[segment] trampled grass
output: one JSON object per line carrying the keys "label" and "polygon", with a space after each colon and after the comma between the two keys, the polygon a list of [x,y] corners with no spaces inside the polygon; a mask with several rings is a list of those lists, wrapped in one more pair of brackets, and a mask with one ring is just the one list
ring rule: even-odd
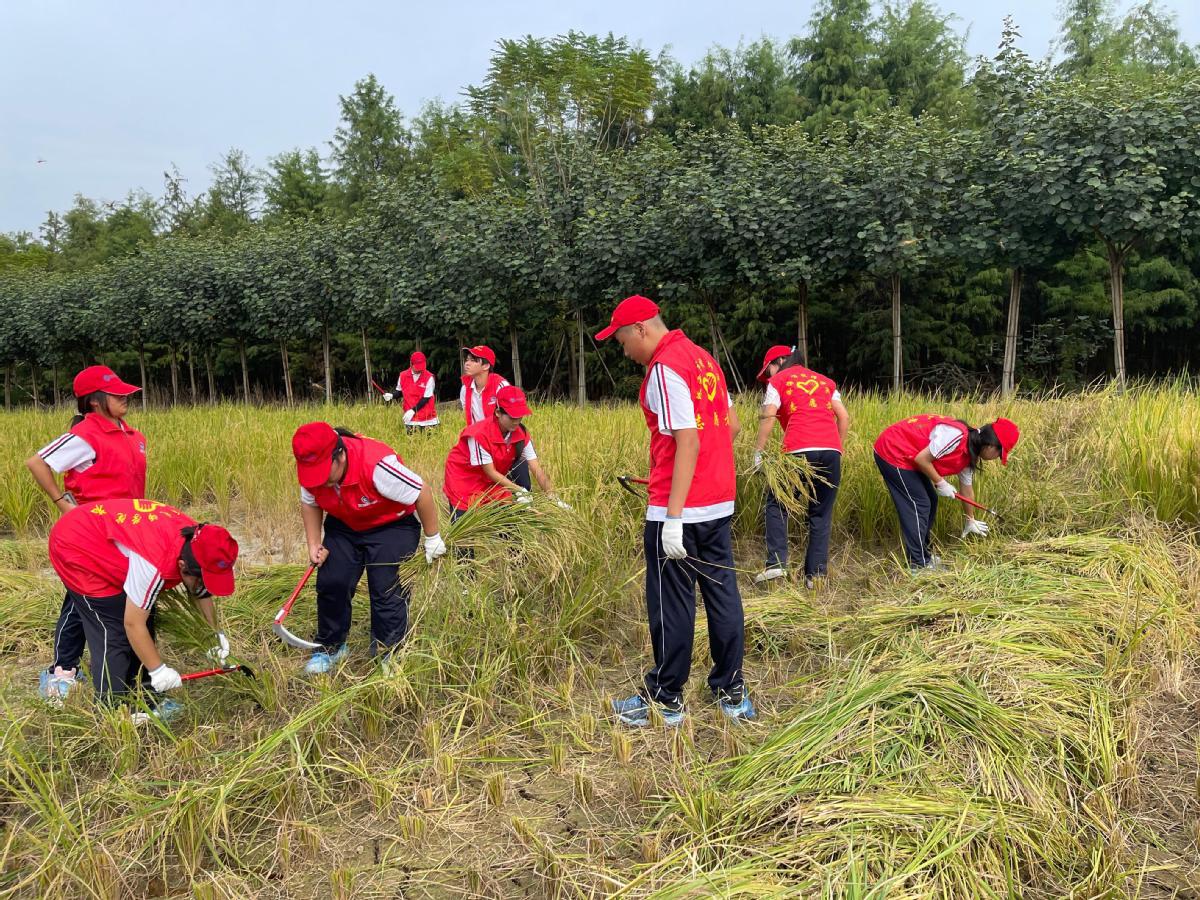
{"label": "trampled grass", "polygon": [[[811,592],[792,582],[765,592],[741,577],[747,612],[747,675],[761,718],[743,728],[729,725],[703,696],[707,649],[700,616],[688,723],[680,730],[621,731],[606,710],[607,699],[633,690],[650,654],[641,595],[640,506],[612,477],[645,471],[644,429],[634,408],[535,408],[531,433],[571,513],[537,502],[531,511],[496,510],[442,531],[472,545],[477,558],[404,567],[413,588],[412,631],[393,673],[382,674],[366,656],[366,597],[358,596],[351,657],[328,678],[300,679],[303,657],[270,634],[270,619],[303,571],[295,484],[287,453],[293,426],[316,416],[391,440],[414,468],[437,482],[452,432],[404,437],[394,408],[175,410],[136,418],[151,443],[151,494],[228,522],[245,548],[238,593],[221,607],[235,650],[259,678],[212,678],[187,686],[183,721],[138,733],[122,716],[98,709],[84,690],[58,710],[41,704],[32,691],[62,591],[47,571],[42,540],[51,516],[19,462],[60,428],[66,414],[11,414],[0,431],[0,508],[8,538],[0,542],[0,615],[5,623],[0,681],[0,896],[135,897],[1090,897],[1136,895],[1187,882],[1190,849],[1140,809],[1152,785],[1151,698],[1168,695],[1195,701],[1200,555],[1191,532],[1200,511],[1200,401],[1181,386],[1001,405],[847,396],[854,423],[836,515],[834,577]],[[976,491],[1006,515],[990,540],[960,543],[955,511],[943,510],[940,536],[948,571],[910,580],[893,561],[895,515],[869,455],[874,434],[892,419],[941,408],[979,422],[1002,411],[1022,424],[1023,438],[1010,466],[986,470]],[[163,600],[160,643],[180,670],[204,668],[205,632],[181,602]],[[761,564],[761,481],[744,477],[737,521],[738,568],[751,573]],[[300,634],[312,626],[311,591],[288,622]],[[1195,797],[1181,804],[1180,834],[1200,819]],[[748,435],[741,438],[738,467],[748,470]]]}

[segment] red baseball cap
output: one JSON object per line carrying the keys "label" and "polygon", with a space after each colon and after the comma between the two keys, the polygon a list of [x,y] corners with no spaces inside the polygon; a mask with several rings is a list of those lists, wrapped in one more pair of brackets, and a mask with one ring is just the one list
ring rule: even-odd
{"label": "red baseball cap", "polygon": [[761,368],[757,376],[759,382],[766,382],[770,380],[766,375],[766,370],[771,363],[782,357],[787,357],[793,352],[791,347],[784,345],[775,345],[768,349],[764,356]]}
{"label": "red baseball cap", "polygon": [[605,340],[612,336],[619,328],[651,319],[658,315],[660,311],[658,305],[648,298],[640,295],[633,295],[621,301],[614,310],[611,317],[609,326],[595,335],[595,340]]}
{"label": "red baseball cap", "polygon": [[522,389],[513,385],[506,385],[496,392],[496,406],[512,417],[519,418],[530,415],[531,411],[527,403],[525,394]]}
{"label": "red baseball cap", "polygon": [[426,357],[424,353],[420,351],[414,351],[410,357],[410,364],[413,369],[422,370],[426,367]]}
{"label": "red baseball cap", "polygon": [[224,597],[235,593],[234,567],[239,551],[238,543],[225,528],[217,524],[201,524],[191,540],[191,549],[196,561],[200,568],[202,581],[206,589],[213,595]]}
{"label": "red baseball cap", "polygon": [[78,373],[75,377],[73,383],[73,392],[76,397],[83,397],[95,392],[100,391],[118,396],[127,396],[142,390],[137,386],[129,384],[120,379],[110,367],[96,365],[88,367]]}
{"label": "red baseball cap", "polygon": [[299,427],[293,435],[292,445],[297,467],[297,474],[300,485],[308,490],[325,484],[328,480],[332,463],[332,456],[338,442],[338,435],[332,426],[325,422],[310,422]]}
{"label": "red baseball cap", "polygon": [[993,424],[993,429],[1000,442],[1002,450],[1001,455],[1002,464],[1007,465],[1007,458],[1010,451],[1018,442],[1020,435],[1018,425],[1006,418],[998,418]]}
{"label": "red baseball cap", "polygon": [[487,361],[490,366],[494,367],[496,358],[494,352],[488,347],[484,345],[478,345],[473,347],[462,348],[467,352],[473,356]]}

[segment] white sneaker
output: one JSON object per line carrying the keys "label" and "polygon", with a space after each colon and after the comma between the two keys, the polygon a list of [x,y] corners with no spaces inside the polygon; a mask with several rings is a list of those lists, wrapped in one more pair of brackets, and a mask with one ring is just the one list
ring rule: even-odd
{"label": "white sneaker", "polygon": [[782,578],[786,576],[786,570],[780,566],[766,569],[755,576],[754,580],[755,584],[768,582],[777,579]]}

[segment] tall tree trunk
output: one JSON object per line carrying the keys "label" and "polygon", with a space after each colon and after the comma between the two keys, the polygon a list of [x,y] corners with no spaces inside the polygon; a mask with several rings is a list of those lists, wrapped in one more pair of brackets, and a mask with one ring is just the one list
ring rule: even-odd
{"label": "tall tree trunk", "polygon": [[332,380],[331,363],[330,336],[328,323],[324,323],[323,328],[323,356],[325,380],[325,401],[328,405],[332,403]]}
{"label": "tall tree trunk", "polygon": [[1010,397],[1015,389],[1015,366],[1019,333],[1019,315],[1023,276],[1023,269],[1019,266],[1013,266],[1010,275],[1010,287],[1001,389],[1003,397]]}
{"label": "tall tree trunk", "polygon": [[290,369],[290,362],[286,339],[280,339],[281,360],[285,386],[285,391],[286,401],[289,406],[293,405],[293,387]]}
{"label": "tall tree trunk", "polygon": [[172,406],[178,405],[179,399],[177,352],[176,346],[173,343],[169,348],[170,369],[172,394]]}
{"label": "tall tree trunk", "polygon": [[239,352],[242,374],[243,398],[245,403],[250,404],[250,384],[246,346],[244,339],[239,339]]}
{"label": "tall tree trunk", "polygon": [[706,304],[710,318],[710,329],[714,348],[712,353],[713,357],[719,364],[723,354],[726,361],[724,367],[728,380],[733,384],[735,391],[741,391],[743,386],[737,368],[725,342],[719,324],[715,307],[710,298],[706,294]]}
{"label": "tall tree trunk", "polygon": [[10,363],[5,367],[4,380],[4,402],[5,410],[8,411],[12,409],[12,384],[15,378],[14,364]]}
{"label": "tall tree trunk", "polygon": [[210,348],[206,346],[204,352],[204,356],[206,372],[208,399],[209,404],[214,404],[216,401],[216,390]]}
{"label": "tall tree trunk", "polygon": [[586,365],[585,342],[586,334],[583,321],[581,309],[577,309],[576,313],[578,337],[578,353],[577,360],[578,364],[577,385],[578,389],[577,400],[580,406],[584,406],[588,403],[586,380]]}
{"label": "tall tree trunk", "polygon": [[419,334],[415,339],[414,344],[414,351],[419,352],[423,352],[422,338]]}
{"label": "tall tree trunk", "polygon": [[798,286],[799,293],[798,314],[797,349],[801,356],[803,364],[807,367],[809,363],[808,350],[808,310],[809,288],[807,280],[802,280]]}
{"label": "tall tree trunk", "polygon": [[52,367],[52,398],[54,407],[58,406],[60,402],[59,379],[59,369],[56,362]]}
{"label": "tall tree trunk", "polygon": [[39,384],[40,380],[40,373],[36,362],[31,362],[31,394],[33,401],[33,405],[35,410],[40,408]]}
{"label": "tall tree trunk", "polygon": [[509,335],[513,382],[518,387],[523,387],[518,334],[515,326],[510,319]]}
{"label": "tall tree trunk", "polygon": [[1111,297],[1114,332],[1114,361],[1115,377],[1120,391],[1126,387],[1126,371],[1123,308],[1123,266],[1129,247],[1122,248],[1107,240],[1106,245],[1109,264],[1110,292]]}
{"label": "tall tree trunk", "polygon": [[197,389],[195,373],[195,358],[194,345],[188,345],[188,367],[190,391],[190,403],[194,406],[197,402]]}
{"label": "tall tree trunk", "polygon": [[893,390],[899,392],[902,386],[903,370],[902,336],[901,325],[901,282],[899,273],[895,272],[891,276],[892,322],[893,344]]}
{"label": "tall tree trunk", "polygon": [[366,389],[369,402],[373,401],[375,392],[369,347],[369,343],[365,326],[362,326],[361,332],[366,380]]}
{"label": "tall tree trunk", "polygon": [[149,386],[147,380],[145,353],[144,344],[139,343],[138,352],[141,391],[139,391],[142,411],[145,412],[147,408],[147,396],[149,392]]}

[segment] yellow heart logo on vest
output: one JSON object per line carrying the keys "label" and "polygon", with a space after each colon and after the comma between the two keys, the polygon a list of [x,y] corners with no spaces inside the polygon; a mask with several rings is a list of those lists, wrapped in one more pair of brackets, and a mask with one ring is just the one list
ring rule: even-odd
{"label": "yellow heart logo on vest", "polygon": [[707,398],[710,402],[714,400],[716,396],[718,384],[718,378],[715,372],[709,371],[705,371],[699,378],[700,385],[704,391]]}
{"label": "yellow heart logo on vest", "polygon": [[804,391],[810,396],[814,394],[820,384],[816,378],[810,378],[806,380],[796,383],[796,387]]}

